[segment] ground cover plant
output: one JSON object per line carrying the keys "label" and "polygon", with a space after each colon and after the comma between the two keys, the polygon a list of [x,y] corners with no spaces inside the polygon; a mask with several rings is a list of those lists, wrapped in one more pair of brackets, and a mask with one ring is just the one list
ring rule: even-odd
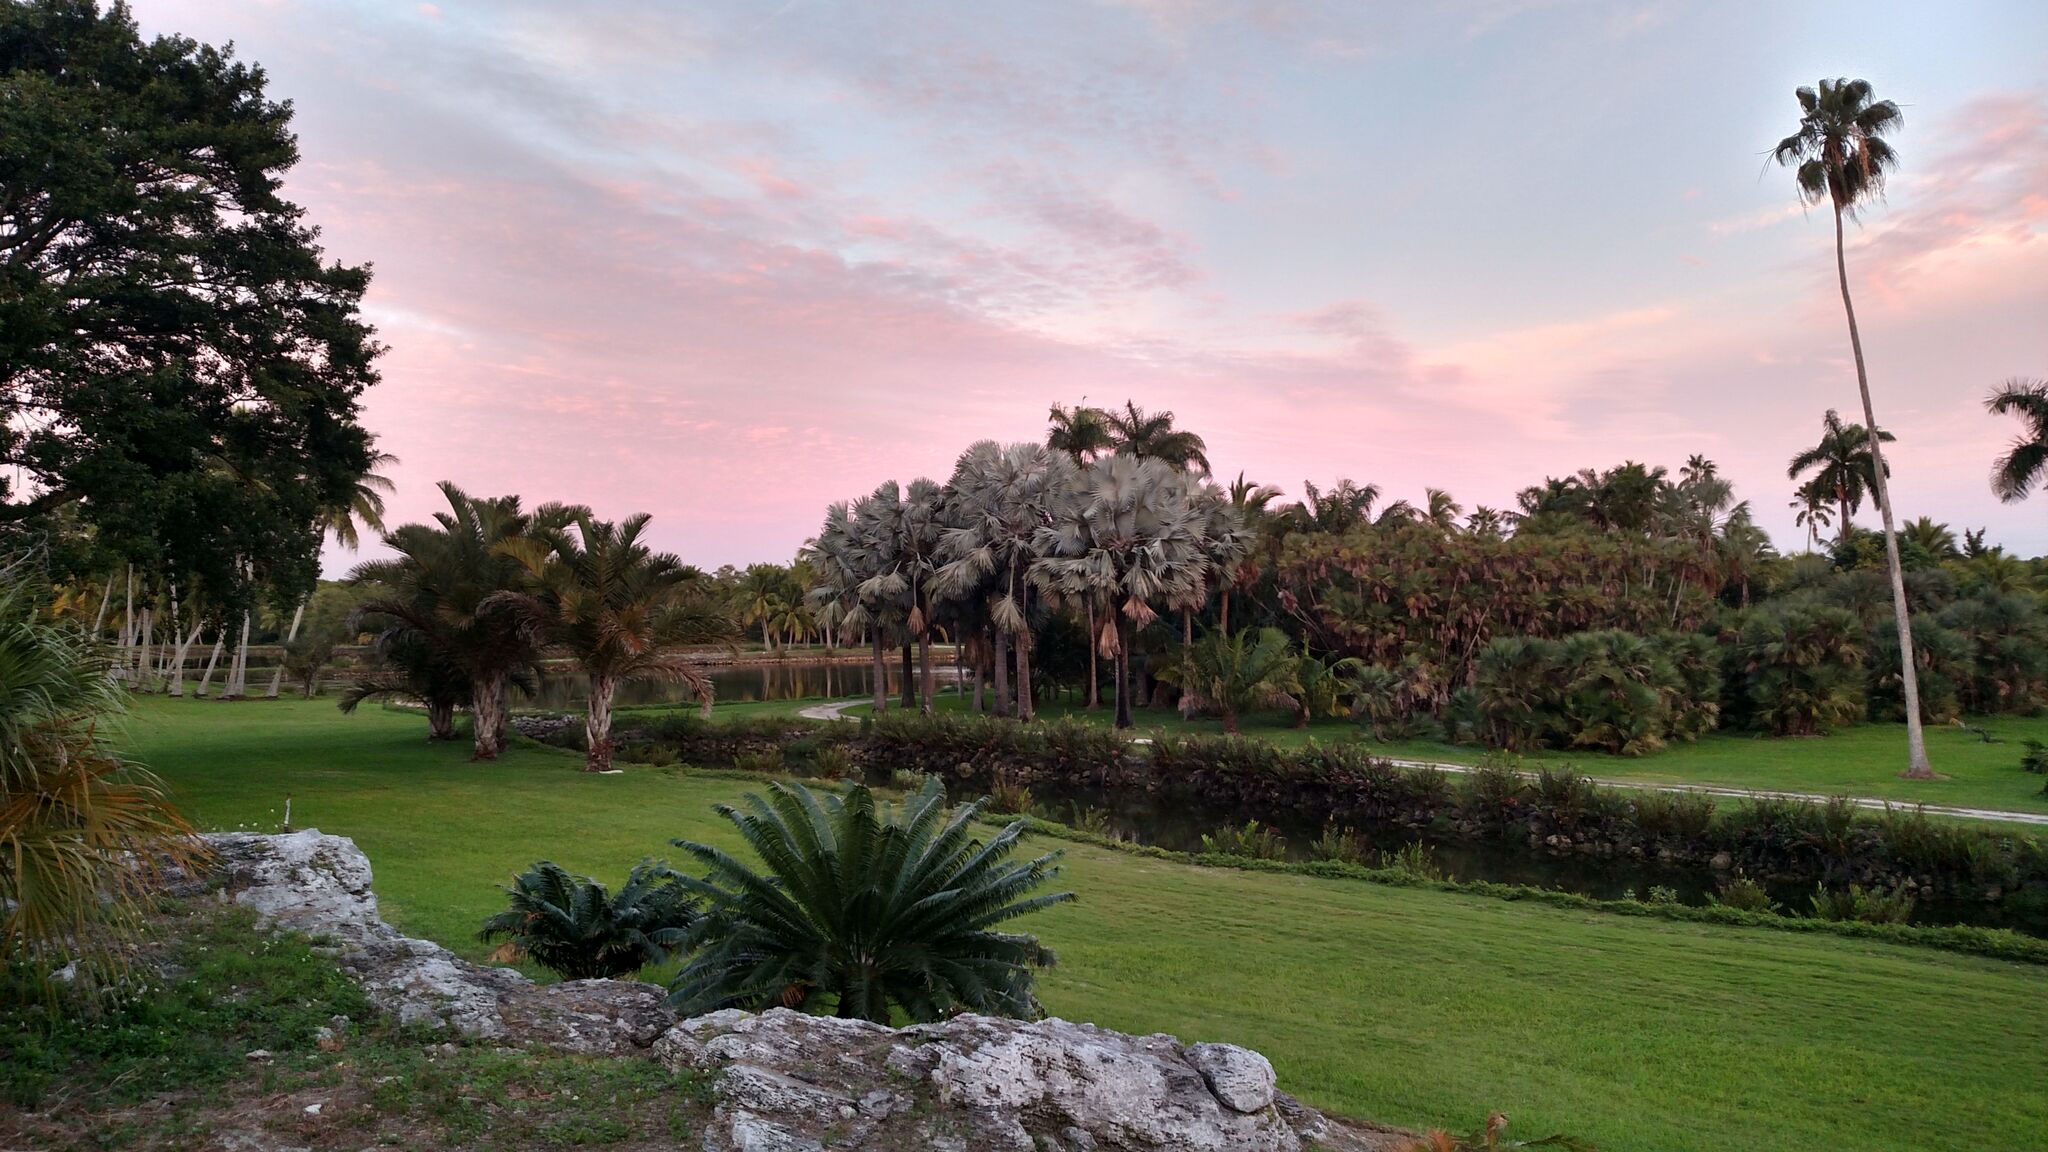
{"label": "ground cover plant", "polygon": [[[2048,1020],[2037,1010],[2048,982],[2039,968],[1870,941],[1637,917],[1285,872],[1211,869],[1070,841],[1061,881],[1089,898],[1039,913],[1032,927],[1062,958],[1037,989],[1049,1012],[1114,1028],[1244,1043],[1270,1055],[1288,1086],[1316,1105],[1392,1123],[1461,1129],[1493,1107],[1514,1116],[1518,1132],[1572,1131],[1605,1148],[1714,1149],[1746,1145],[1911,1149],[1960,1142],[1990,1147],[2023,1145],[2048,1119],[2035,1087],[2048,1075]],[[710,808],[755,786],[745,779],[650,768],[608,778],[577,773],[573,755],[516,743],[497,764],[470,763],[467,748],[421,742],[418,717],[368,710],[347,718],[318,702],[213,703],[141,701],[125,742],[167,777],[188,813],[205,827],[275,826],[290,792],[295,824],[353,836],[371,857],[387,918],[481,960],[474,926],[503,905],[498,886],[544,852],[571,871],[616,881],[653,846],[679,834],[737,851],[744,846]]]}

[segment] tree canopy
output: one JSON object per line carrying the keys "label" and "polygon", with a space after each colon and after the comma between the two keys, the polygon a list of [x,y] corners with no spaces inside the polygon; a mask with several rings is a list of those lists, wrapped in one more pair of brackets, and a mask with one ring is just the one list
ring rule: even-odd
{"label": "tree canopy", "polygon": [[326,260],[300,207],[281,196],[281,180],[299,159],[289,103],[268,99],[264,70],[182,36],[143,40],[125,4],[102,10],[94,0],[34,0],[0,6],[0,399],[7,407],[0,458],[19,478],[0,489],[0,528],[26,541],[88,543],[91,563],[128,560],[229,593],[257,581],[303,589],[311,586],[325,510],[349,505],[372,462],[371,438],[358,422],[358,399],[376,380],[377,346],[358,309],[370,272]]}

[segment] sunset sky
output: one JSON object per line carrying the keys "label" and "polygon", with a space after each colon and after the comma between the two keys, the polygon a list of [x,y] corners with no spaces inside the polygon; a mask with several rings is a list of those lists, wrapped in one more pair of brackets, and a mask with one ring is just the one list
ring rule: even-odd
{"label": "sunset sky", "polygon": [[1982,412],[1982,397],[2008,376],[2048,377],[2048,3],[2001,3],[1236,3],[1177,0],[1029,4],[381,2],[377,0],[136,0],[144,30],[235,43],[295,105],[303,158],[287,184],[338,259],[376,266],[367,309],[389,350],[366,420],[401,463],[394,517],[418,519],[438,506],[433,481],[653,515],[656,541],[700,565],[788,559],[831,501],[922,474],[942,479],[970,440],[1039,438],[1050,403],[1139,401],[1204,434],[1218,471],[1299,489],[1345,475],[1415,499],[1427,484],[1496,508],[1545,475],[1637,459],[1674,468],[1695,451],[1718,459],[1782,547],[1796,547],[1784,462],[1816,438],[1823,409],[1858,406],[1825,212],[1804,210],[1764,153],[1797,122],[1792,89],[1825,76],[1862,76],[1905,108],[1901,173],[1851,236],[1849,258],[1881,422],[1895,431],[1898,511],[1978,527],[2029,554],[2048,551],[2048,497],[2008,508],[1990,497],[1985,473],[2013,430]]}

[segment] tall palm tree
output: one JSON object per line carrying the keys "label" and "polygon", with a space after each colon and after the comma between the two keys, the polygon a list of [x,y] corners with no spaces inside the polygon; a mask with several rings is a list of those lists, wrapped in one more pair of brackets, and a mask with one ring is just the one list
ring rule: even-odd
{"label": "tall palm tree", "polygon": [[1051,525],[1075,489],[1080,471],[1065,452],[1028,442],[1004,446],[983,440],[969,447],[958,460],[949,487],[954,494],[953,525],[944,532],[939,554],[945,562],[935,574],[935,584],[948,597],[963,598],[983,589],[995,632],[996,714],[1007,715],[1005,668],[1013,647],[1017,672],[1015,707],[1019,719],[1032,718],[1030,598],[1029,566],[1037,557],[1038,531]]}
{"label": "tall palm tree", "polygon": [[[1843,422],[1836,410],[1830,408],[1823,417],[1823,434],[1819,442],[1795,455],[1788,464],[1787,479],[1799,480],[1808,473],[1813,473],[1805,482],[1807,488],[1833,502],[1840,511],[1840,540],[1846,542],[1852,529],[1851,518],[1866,496],[1876,490],[1879,457],[1865,425]],[[1891,432],[1880,429],[1877,439],[1884,444],[1897,439]]]}
{"label": "tall palm tree", "polygon": [[1071,408],[1056,404],[1050,408],[1046,447],[1065,453],[1077,464],[1084,463],[1113,449],[1116,445],[1108,414],[1101,409],[1078,404]]}
{"label": "tall palm tree", "polygon": [[759,627],[763,649],[772,654],[777,649],[771,623],[787,609],[786,587],[790,582],[788,572],[777,564],[757,563],[747,566],[735,591],[735,606],[740,624]]}
{"label": "tall palm tree", "polygon": [[1832,517],[1827,505],[1827,494],[1814,484],[1807,484],[1798,489],[1789,506],[1795,510],[1795,526],[1806,527],[1809,537],[1809,552],[1818,551],[1821,529],[1829,526]]}
{"label": "tall palm tree", "polygon": [[1157,458],[1178,469],[1206,474],[1211,470],[1204,440],[1198,434],[1174,428],[1174,414],[1169,411],[1148,412],[1128,400],[1122,409],[1109,411],[1106,416],[1118,452],[1143,459]]}
{"label": "tall palm tree", "polygon": [[418,644],[469,678],[476,760],[496,759],[505,744],[511,678],[534,665],[538,654],[532,637],[496,595],[522,588],[522,567],[503,547],[535,527],[534,517],[521,509],[518,497],[474,498],[449,482],[439,485],[450,510],[434,514],[435,525],[407,524],[385,534],[383,543],[398,556],[356,566],[349,581],[384,586],[361,605],[357,613],[391,645]]}
{"label": "tall palm tree", "polygon": [[1107,607],[1109,617],[1091,642],[1115,662],[1117,728],[1132,727],[1129,655],[1133,631],[1157,619],[1157,606],[1175,604],[1201,586],[1210,565],[1204,544],[1201,512],[1193,505],[1188,474],[1161,459],[1119,453],[1087,467],[1078,491],[1054,524],[1040,530],[1035,546],[1041,554],[1031,565],[1032,578],[1047,590],[1071,597],[1094,596]]}
{"label": "tall palm tree", "polygon": [[[1844,217],[1854,215],[1862,204],[1881,195],[1888,172],[1897,166],[1898,155],[1884,137],[1902,125],[1902,114],[1894,102],[1875,99],[1871,84],[1862,80],[1839,79],[1796,91],[1802,117],[1797,131],[1777,144],[1772,157],[1781,165],[1794,166],[1800,197],[1808,203],[1828,202],[1833,212],[1838,280],[1848,326],[1866,428],[1877,430],[1867,371],[1847,276],[1844,243]],[[1884,532],[1902,664],[1903,703],[1908,726],[1909,778],[1930,778],[1934,775],[1926,754],[1906,594],[1881,443],[1882,431],[1870,439],[1873,485]]]}
{"label": "tall palm tree", "polygon": [[548,508],[537,514],[544,526],[528,535],[506,541],[500,548],[519,562],[530,586],[498,593],[487,606],[512,608],[540,644],[568,653],[588,677],[585,771],[607,771],[612,765],[612,709],[618,685],[629,680],[660,679],[683,682],[708,709],[713,699],[712,681],[680,651],[684,645],[729,641],[734,633],[729,620],[709,596],[687,594],[702,575],[672,554],[654,552],[642,541],[650,516],[641,513],[616,523],[596,519],[586,507],[566,510],[567,525],[556,526]]}
{"label": "tall palm tree", "polygon": [[1451,533],[1458,530],[1458,518],[1465,510],[1446,490],[1434,488],[1425,488],[1426,505],[1421,511],[1422,518],[1444,533]]}
{"label": "tall palm tree", "polygon": [[1991,482],[1993,491],[2003,502],[2014,503],[2024,499],[2048,473],[2048,379],[2030,379],[2012,378],[1986,399],[1987,410],[1994,415],[2015,415],[2022,419],[2026,429],[1993,464]]}

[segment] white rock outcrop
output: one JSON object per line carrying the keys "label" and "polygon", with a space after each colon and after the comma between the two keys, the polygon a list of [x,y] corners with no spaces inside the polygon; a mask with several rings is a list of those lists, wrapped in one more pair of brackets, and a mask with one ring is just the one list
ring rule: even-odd
{"label": "white rock outcrop", "polygon": [[608,1055],[644,1050],[675,1021],[660,987],[633,981],[588,980],[541,986],[513,969],[476,965],[429,941],[406,937],[380,919],[367,856],[349,839],[312,829],[280,835],[212,834],[204,838],[213,851],[220,890],[228,899],[253,909],[264,922],[302,932],[332,952],[344,969],[358,979],[374,1004],[407,1024],[447,1029],[469,1038],[541,1043],[566,1051]]}
{"label": "white rock outcrop", "polygon": [[1277,1092],[1274,1069],[1261,1054],[1228,1044],[1182,1044],[1170,1035],[1133,1036],[1057,1019],[1027,1022],[970,1015],[901,1029],[777,1009],[757,1015],[731,1009],[677,1022],[657,986],[631,981],[590,980],[540,986],[512,969],[477,966],[430,942],[405,937],[380,919],[366,856],[348,839],[310,830],[282,835],[215,834],[205,838],[216,855],[218,891],[271,924],[309,934],[361,982],[375,1004],[405,1022],[451,1030],[467,1037],[595,1054],[652,1054],[670,1068],[712,1074],[718,1104],[700,1145],[704,1152],[994,1152],[1377,1152],[1403,1146],[1402,1133],[1335,1122]]}

